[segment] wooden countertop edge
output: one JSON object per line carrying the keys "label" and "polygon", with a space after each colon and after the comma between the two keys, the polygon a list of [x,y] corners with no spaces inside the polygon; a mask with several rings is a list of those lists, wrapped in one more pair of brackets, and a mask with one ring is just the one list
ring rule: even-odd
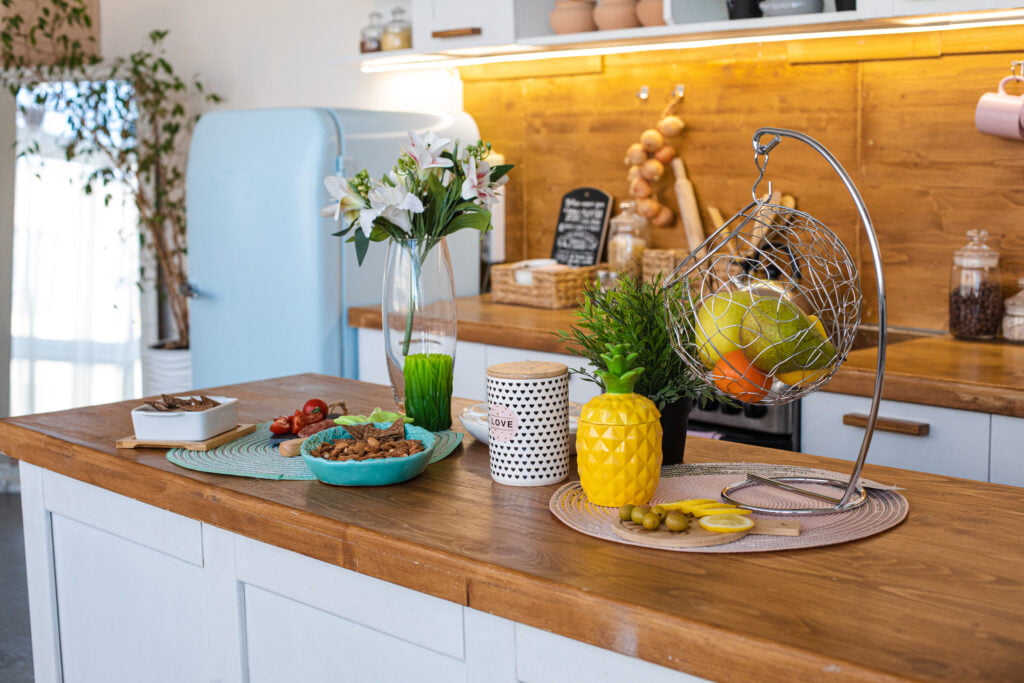
{"label": "wooden countertop edge", "polygon": [[[460,341],[555,353],[572,354],[571,349],[560,341],[554,334],[555,329],[539,329],[534,326],[517,324],[512,316],[503,319],[500,325],[493,322],[460,318],[458,322],[458,337]],[[348,310],[348,323],[350,327],[378,330],[382,329],[382,313],[379,308],[355,307]],[[523,311],[523,307],[497,304],[488,304],[491,306],[509,309],[510,314]]]}
{"label": "wooden countertop edge", "polygon": [[[1005,388],[985,385],[951,381],[935,378],[887,372],[884,379],[882,399],[1024,418],[1024,400],[1008,395]],[[875,371],[856,367],[842,367],[829,384],[822,387],[822,391],[856,395],[870,398],[874,392]]]}
{"label": "wooden countertop edge", "polygon": [[[168,511],[297,553],[466,606],[690,674],[721,681],[748,680],[747,676],[806,679],[820,677],[826,670],[832,680],[904,680],[862,664],[838,660],[768,640],[616,600],[582,588],[456,556],[395,537],[348,524],[151,467],[33,429],[0,420],[0,433],[8,444],[6,455]],[[717,652],[715,661],[686,659],[686,644],[701,643],[696,652]],[[146,477],[135,476],[143,468]],[[557,602],[557,612],[548,608]]]}

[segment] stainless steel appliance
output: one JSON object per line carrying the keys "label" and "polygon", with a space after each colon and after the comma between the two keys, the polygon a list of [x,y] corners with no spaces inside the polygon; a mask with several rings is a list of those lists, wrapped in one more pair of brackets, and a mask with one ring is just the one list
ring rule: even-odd
{"label": "stainless steel appliance", "polygon": [[688,428],[692,430],[717,432],[722,435],[722,440],[727,441],[795,451],[800,450],[800,400],[784,404],[774,405],[741,404],[737,406],[711,404],[702,409],[695,406],[690,415]]}

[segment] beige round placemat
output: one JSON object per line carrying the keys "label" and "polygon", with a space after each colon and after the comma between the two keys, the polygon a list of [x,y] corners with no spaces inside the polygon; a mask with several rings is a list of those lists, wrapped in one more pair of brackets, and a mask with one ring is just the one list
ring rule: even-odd
{"label": "beige round placemat", "polygon": [[[659,549],[681,552],[725,553],[760,552],[825,546],[864,538],[884,531],[900,523],[910,510],[907,501],[896,489],[861,479],[868,492],[867,501],[855,510],[832,514],[788,516],[801,522],[800,536],[749,535],[731,543],[707,547]],[[722,463],[718,464],[680,465],[666,468],[651,503],[697,498],[720,499],[721,489],[730,484],[745,480],[747,472],[766,476],[812,476],[848,481],[849,475],[810,468],[742,463]],[[641,543],[621,538],[613,532],[613,525],[617,524],[617,509],[593,505],[587,499],[577,480],[561,486],[550,499],[549,508],[559,520],[579,532],[618,543],[648,547]],[[820,506],[820,502],[768,486],[758,486],[738,491],[734,497],[742,502],[775,507]],[[804,485],[808,489],[835,496],[839,490],[833,487]],[[753,517],[779,518],[781,515],[763,515],[755,513]]]}

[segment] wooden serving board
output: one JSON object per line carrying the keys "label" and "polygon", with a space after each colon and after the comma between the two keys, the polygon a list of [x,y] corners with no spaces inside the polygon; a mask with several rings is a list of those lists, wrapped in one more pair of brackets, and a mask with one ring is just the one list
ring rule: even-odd
{"label": "wooden serving board", "polygon": [[742,531],[725,533],[709,531],[701,527],[698,520],[694,519],[688,529],[682,532],[671,532],[663,527],[653,530],[649,530],[636,523],[616,520],[613,525],[613,532],[622,538],[652,547],[669,548],[678,548],[701,547],[726,544],[740,539],[749,534],[758,534],[784,536],[797,536],[801,533],[799,520],[781,519],[757,519],[753,528]]}
{"label": "wooden serving board", "polygon": [[247,425],[239,425],[232,429],[203,441],[141,441],[134,438],[134,436],[118,439],[115,443],[116,448],[122,448],[126,449],[150,447],[159,448],[179,448],[198,451],[205,451],[213,449],[254,431],[258,425],[251,424]]}

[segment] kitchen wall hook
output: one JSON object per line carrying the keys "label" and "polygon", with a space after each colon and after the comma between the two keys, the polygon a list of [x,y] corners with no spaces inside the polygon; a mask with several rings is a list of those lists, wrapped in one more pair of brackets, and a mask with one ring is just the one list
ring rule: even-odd
{"label": "kitchen wall hook", "polygon": [[684,98],[685,92],[685,84],[677,84],[673,90],[673,94],[675,98],[680,99]]}
{"label": "kitchen wall hook", "polygon": [[1024,78],[1024,60],[1015,60],[1011,62],[1011,73],[1014,77],[1019,79]]}
{"label": "kitchen wall hook", "polygon": [[635,93],[638,100],[644,101],[648,100],[650,95],[649,86],[644,85]]}

